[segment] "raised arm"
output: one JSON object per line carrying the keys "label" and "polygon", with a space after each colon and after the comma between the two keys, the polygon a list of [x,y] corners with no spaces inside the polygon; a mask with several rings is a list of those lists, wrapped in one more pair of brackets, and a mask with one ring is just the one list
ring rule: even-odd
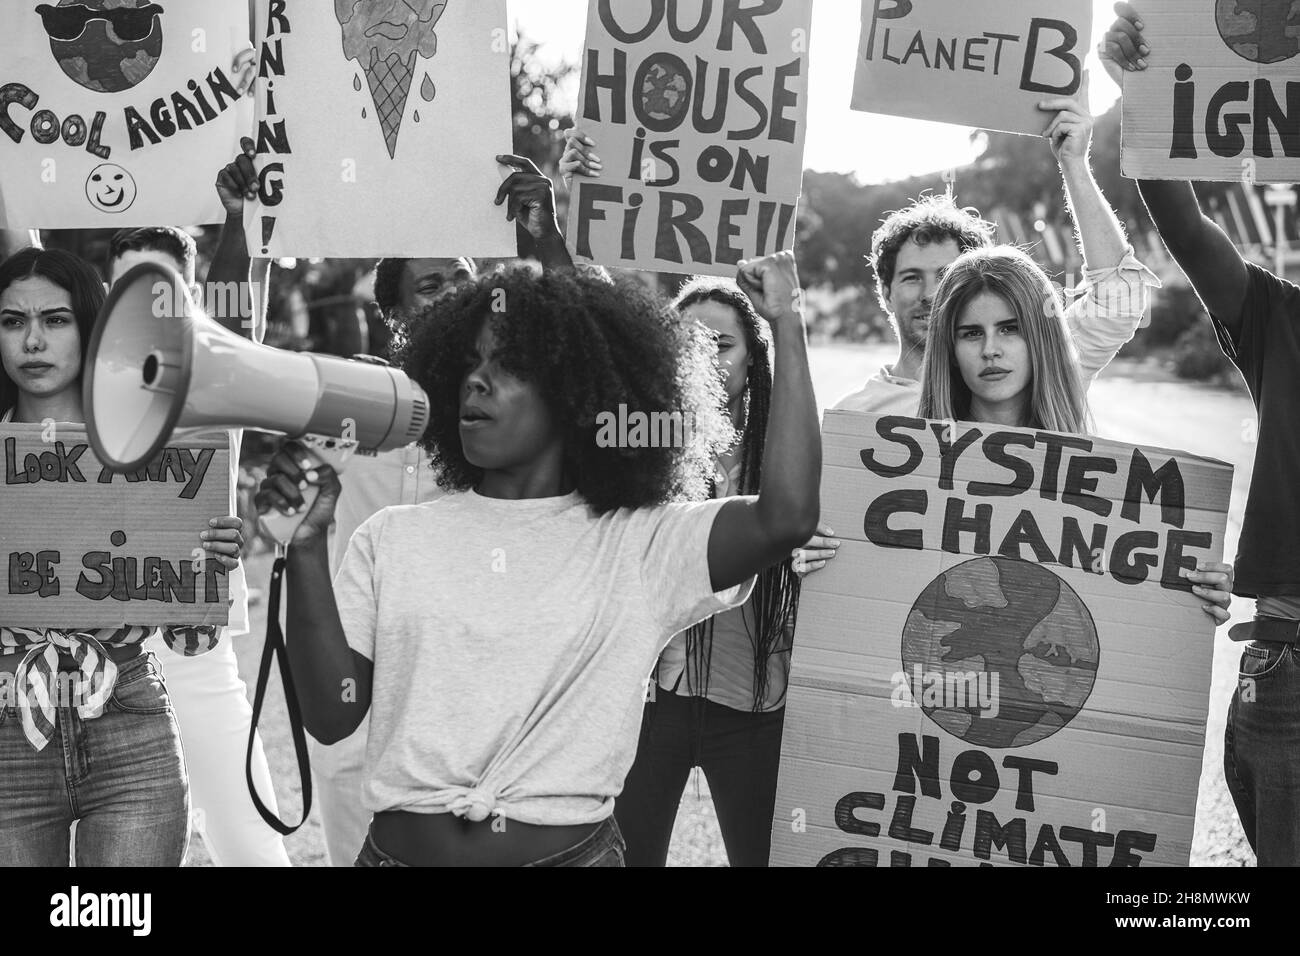
{"label": "raised arm", "polygon": [[258,178],[254,165],[255,145],[252,139],[241,138],[241,154],[219,172],[216,185],[226,216],[207,279],[210,289],[234,290],[235,294],[205,295],[210,317],[235,334],[260,342],[264,336],[266,290],[269,277],[270,259],[259,259],[255,268],[248,252],[244,224],[244,202],[257,198]]}
{"label": "raised arm", "polygon": [[1160,235],[1171,255],[1186,275],[1208,311],[1235,335],[1241,325],[1241,311],[1247,293],[1248,275],[1245,262],[1237,248],[1224,232],[1203,213],[1191,184],[1186,182],[1154,181],[1138,181],[1139,190]]}
{"label": "raised arm", "polygon": [[1090,162],[1090,150],[1094,121],[1087,104],[1087,84],[1076,98],[1054,98],[1040,102],[1040,109],[1055,114],[1045,133],[1061,170],[1067,202],[1076,226],[1079,245],[1086,269],[1108,269],[1118,265],[1128,252],[1129,245],[1121,224],[1094,177]]}
{"label": "raised arm", "polygon": [[762,488],[758,497],[732,499],[720,509],[710,533],[708,555],[712,586],[715,592],[731,588],[787,557],[792,549],[806,542],[816,529],[821,473],[821,437],[808,360],[801,296],[793,253],[789,251],[741,263],[737,281],[754,303],[757,311],[771,326],[775,348],[773,386],[764,455]]}
{"label": "raised arm", "polygon": [[[1228,236],[1203,213],[1190,183],[1171,181],[1139,181],[1139,190],[1160,235],[1171,255],[1185,273],[1207,309],[1235,335],[1240,327],[1242,306],[1247,292],[1248,274],[1244,260]],[[1115,5],[1117,18],[1103,41],[1101,55],[1110,75],[1122,87],[1125,73],[1146,70],[1150,47],[1142,33],[1144,25],[1133,4],[1121,2]]]}
{"label": "raised arm", "polygon": [[531,238],[538,258],[545,271],[572,270],[573,264],[557,222],[554,191],[552,182],[528,158],[512,155],[496,156],[497,162],[515,170],[502,184],[496,198],[496,205],[507,204],[507,221],[516,221],[518,231],[524,232]]}
{"label": "raised arm", "polygon": [[275,455],[257,497],[259,510],[301,511],[303,500],[300,492],[309,481],[318,485],[318,494],[294,534],[287,552],[286,635],[287,651],[307,731],[322,744],[336,743],[354,732],[369,709],[373,675],[373,662],[349,646],[339,615],[329,571],[327,536],[341,489],[336,472],[327,465],[304,468],[310,461],[301,445],[290,442]]}

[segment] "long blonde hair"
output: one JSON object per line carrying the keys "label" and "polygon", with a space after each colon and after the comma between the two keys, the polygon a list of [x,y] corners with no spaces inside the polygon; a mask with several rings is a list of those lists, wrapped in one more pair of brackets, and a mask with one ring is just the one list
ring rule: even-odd
{"label": "long blonde hair", "polygon": [[982,292],[994,293],[1003,299],[1017,318],[1028,347],[1031,365],[1031,395],[1028,419],[1022,426],[1066,433],[1085,433],[1089,428],[1087,400],[1078,360],[1066,325],[1062,303],[1045,272],[1024,252],[1009,245],[965,252],[947,269],[936,292],[921,378],[922,392],[919,414],[922,418],[944,420],[970,420],[971,395],[955,359],[956,326],[967,305]]}

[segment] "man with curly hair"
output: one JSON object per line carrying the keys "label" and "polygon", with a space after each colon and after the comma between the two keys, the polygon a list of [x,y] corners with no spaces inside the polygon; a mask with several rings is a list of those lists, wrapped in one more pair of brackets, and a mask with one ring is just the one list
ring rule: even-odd
{"label": "man with curly hair", "polygon": [[[611,812],[635,753],[646,676],[673,633],[747,599],[754,577],[812,533],[819,507],[820,443],[792,253],[741,264],[738,281],[772,327],[776,354],[765,480],[759,495],[705,500],[713,455],[730,439],[710,334],[637,286],[568,274],[494,276],[468,285],[440,308],[439,321],[417,327],[403,363],[430,397],[431,422],[424,438],[448,495],[428,505],[383,510],[357,530],[331,592],[325,536],[340,487],[329,467],[305,468],[301,446],[288,446],[276,457],[260,496],[263,506],[298,513],[301,482],[314,482],[321,489],[295,533],[288,553],[288,642],[307,730],[324,742],[348,736],[368,711],[366,806],[375,816],[358,864],[622,865],[622,842]],[[622,406],[643,414],[682,411],[695,425],[677,446],[613,447],[597,440],[599,414]]]}
{"label": "man with curly hair", "polygon": [[[934,299],[945,272],[962,254],[994,245],[996,228],[945,195],[925,198],[890,215],[873,236],[870,260],[876,275],[876,294],[899,339],[896,361],[879,369],[859,390],[841,399],[833,408],[882,415],[916,416],[921,397],[921,374]],[[1080,256],[1084,263],[1084,281],[1064,316],[1086,382],[1096,377],[1133,336],[1148,306],[1148,287],[1160,282],[1138,261],[1115,214],[1096,182],[1089,160],[1093,121],[1084,99],[1056,98],[1042,101],[1038,108],[1054,117],[1044,133],[1061,170],[1067,204],[1076,224]],[[819,570],[833,557],[839,542],[827,527],[794,554],[796,569],[805,574]]]}

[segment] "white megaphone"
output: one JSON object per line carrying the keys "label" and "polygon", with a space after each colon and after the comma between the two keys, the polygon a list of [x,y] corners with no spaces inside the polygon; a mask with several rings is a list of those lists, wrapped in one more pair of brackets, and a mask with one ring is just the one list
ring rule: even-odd
{"label": "white megaphone", "polygon": [[[353,448],[382,452],[405,446],[424,435],[430,408],[424,391],[398,369],[316,354],[291,352],[260,345],[232,333],[204,315],[178,272],[160,264],[144,263],[129,270],[111,290],[95,324],[87,354],[83,391],[88,436],[96,456],[111,472],[135,472],[152,460],[169,442],[216,429],[246,428],[310,439],[317,458],[338,468]],[[287,543],[303,515],[288,518],[271,511],[261,522],[282,543]],[[309,488],[303,495],[309,507],[317,489]]]}

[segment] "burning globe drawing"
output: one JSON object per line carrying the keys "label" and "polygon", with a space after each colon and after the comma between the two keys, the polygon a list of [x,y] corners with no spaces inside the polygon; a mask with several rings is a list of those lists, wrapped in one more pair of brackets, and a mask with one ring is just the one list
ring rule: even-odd
{"label": "burning globe drawing", "polygon": [[1217,0],[1216,21],[1220,34],[1227,46],[1239,56],[1256,63],[1267,65],[1282,62],[1300,54],[1300,0]]}
{"label": "burning globe drawing", "polygon": [[690,106],[688,77],[682,72],[680,59],[669,54],[657,54],[643,67],[644,77],[639,94],[644,114],[671,129]]}
{"label": "burning globe drawing", "polygon": [[161,56],[163,47],[162,6],[143,0],[61,0],[57,5],[41,4],[35,8],[49,37],[52,54],[66,75],[85,89],[106,93],[118,93],[132,89],[150,75]]}
{"label": "burning globe drawing", "polygon": [[917,597],[906,622],[902,638],[902,659],[914,700],[921,704],[927,717],[947,732],[977,747],[1018,748],[1049,737],[1067,725],[1081,711],[1093,688],[1099,661],[1099,645],[1091,614],[1076,592],[1052,571],[1032,562],[996,556],[969,560],[938,575]]}

